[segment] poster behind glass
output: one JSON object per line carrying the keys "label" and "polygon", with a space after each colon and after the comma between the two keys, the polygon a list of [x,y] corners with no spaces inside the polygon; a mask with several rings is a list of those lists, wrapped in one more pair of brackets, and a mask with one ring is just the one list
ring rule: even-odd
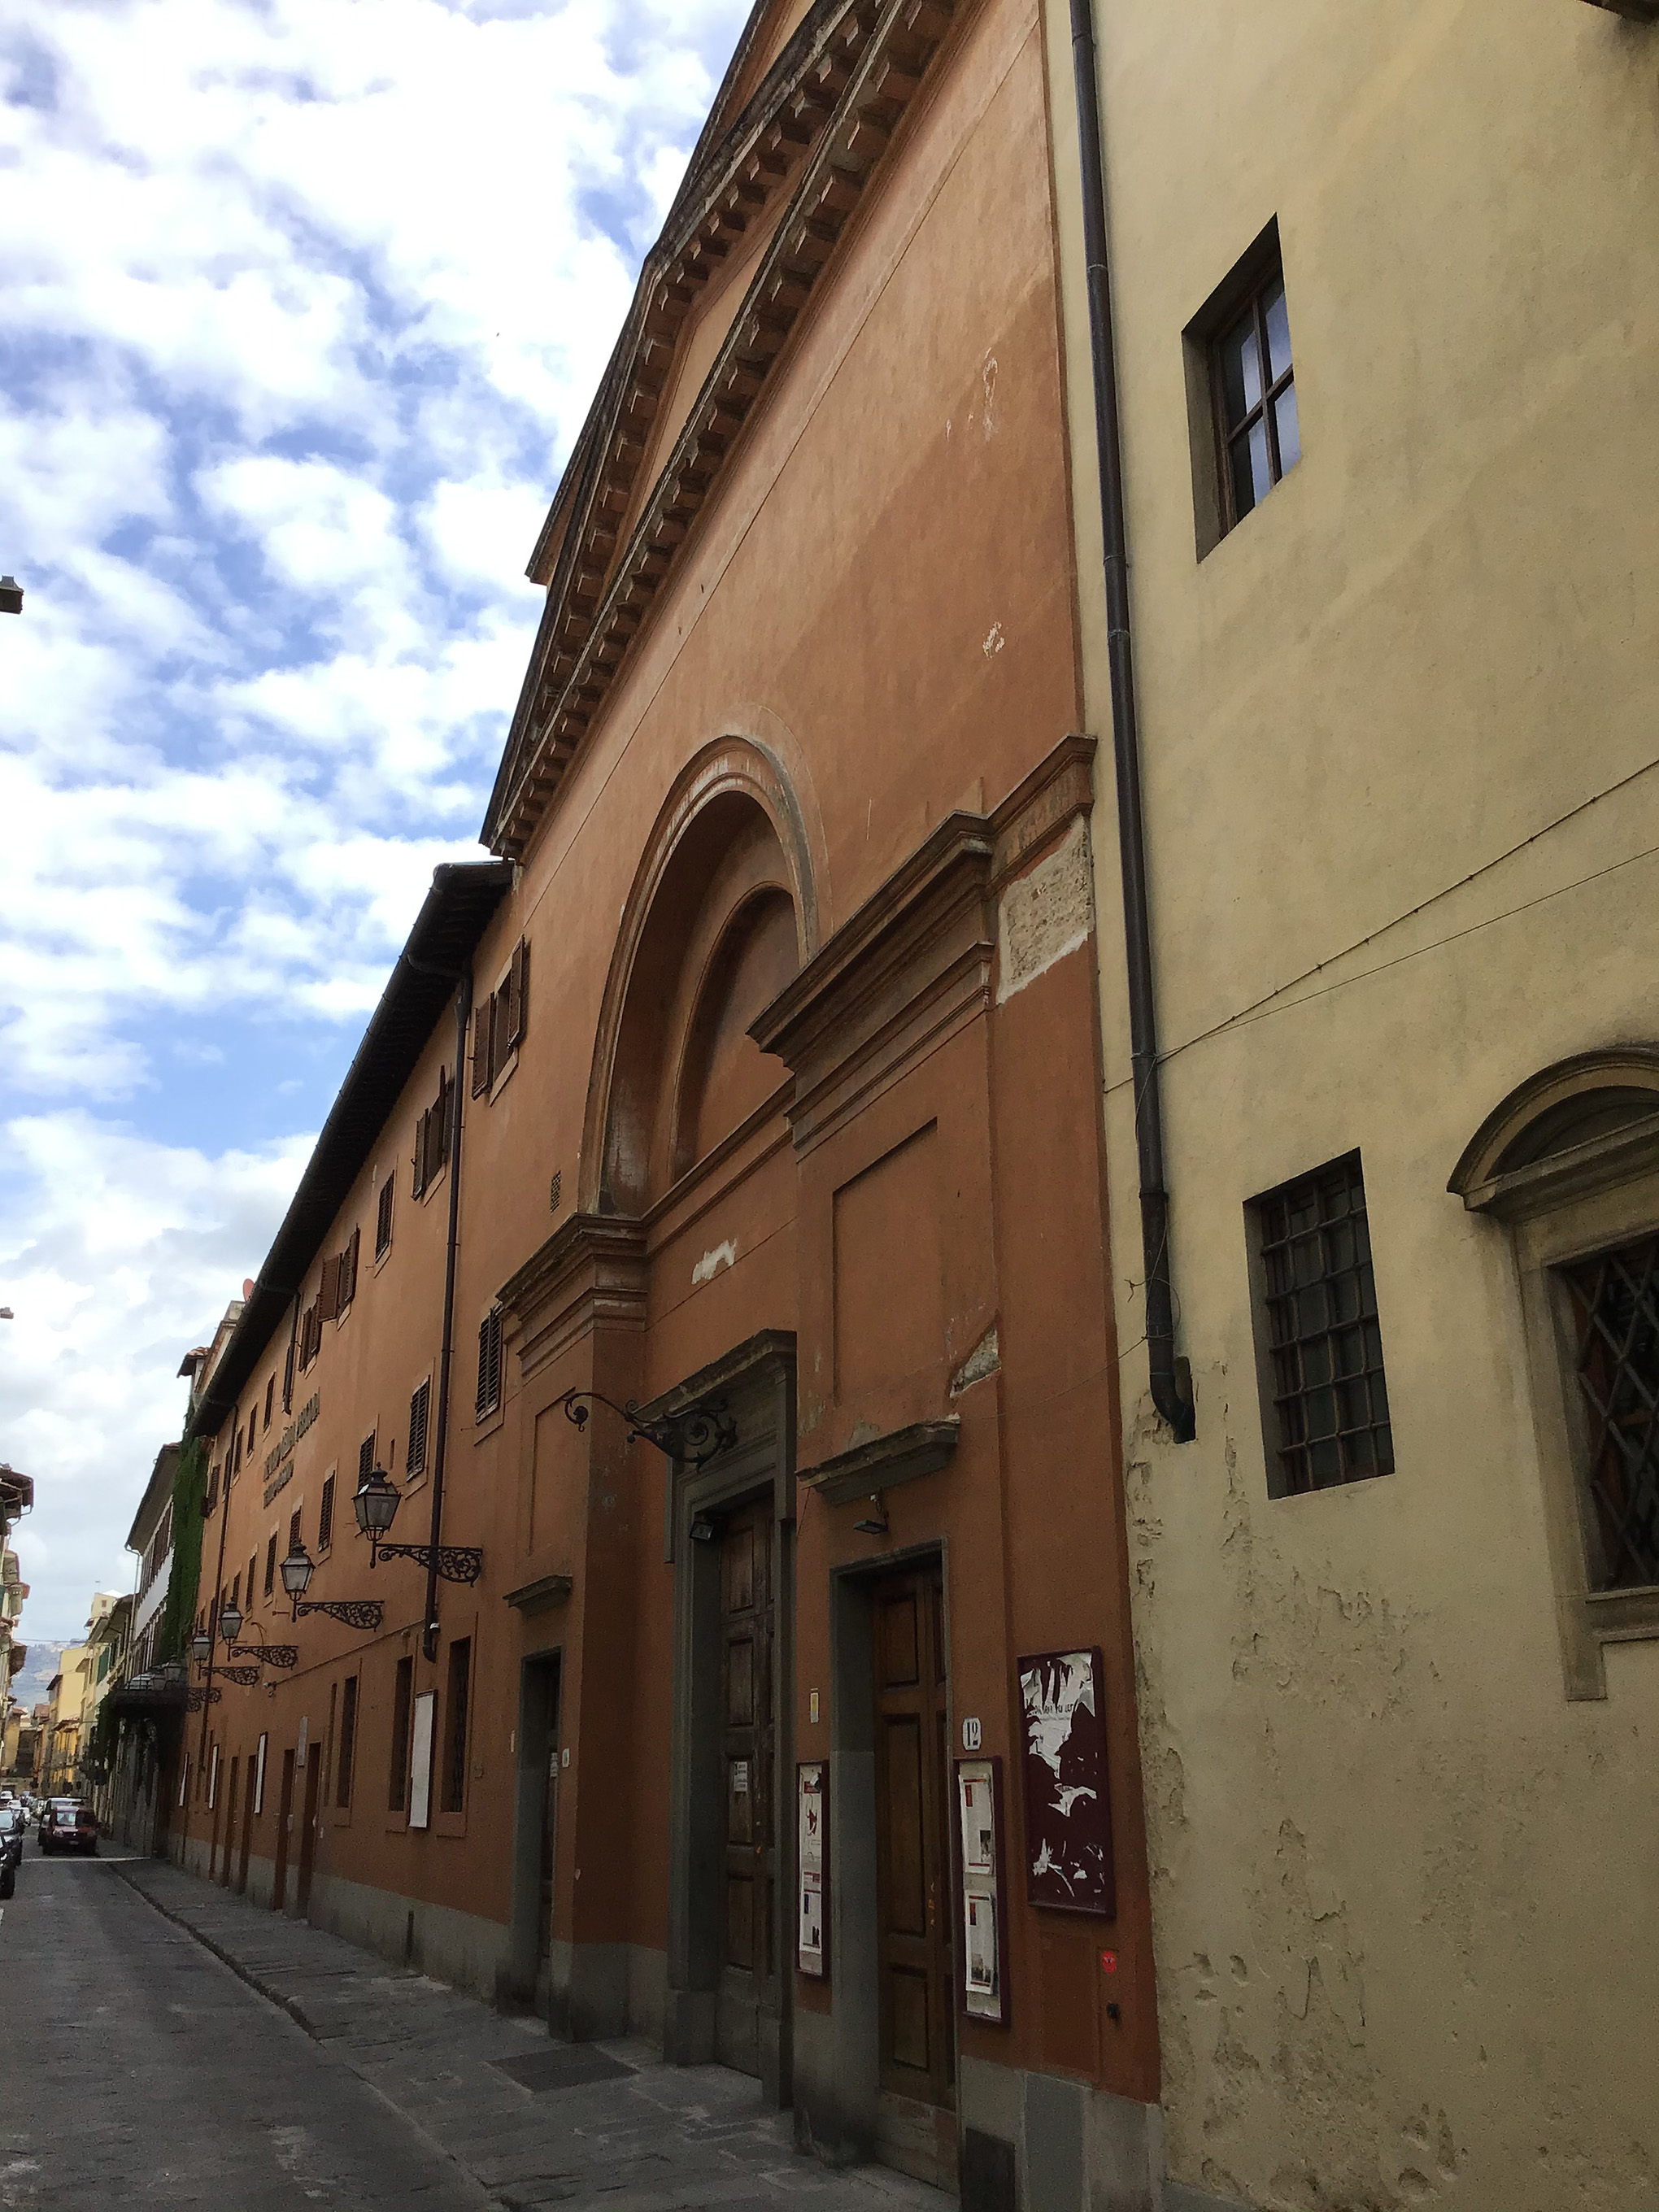
{"label": "poster behind glass", "polygon": [[827,1765],[823,1762],[803,1762],[798,1767],[798,1965],[799,1972],[819,1978],[827,1978]]}
{"label": "poster behind glass", "polygon": [[970,2017],[1005,2026],[1007,2021],[1000,1873],[1001,1849],[1000,1760],[989,1758],[959,1759],[955,1765],[962,1948],[961,1996],[963,2011]]}
{"label": "poster behind glass", "polygon": [[1097,1648],[1047,1652],[1017,1661],[1021,1698],[1028,1896],[1032,1903],[1105,1917],[1115,1915],[1115,1902],[1103,1709],[1102,1653]]}

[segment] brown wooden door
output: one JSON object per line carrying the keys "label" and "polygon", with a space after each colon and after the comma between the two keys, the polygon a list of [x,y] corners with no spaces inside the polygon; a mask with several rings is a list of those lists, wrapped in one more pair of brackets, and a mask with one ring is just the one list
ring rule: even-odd
{"label": "brown wooden door", "polygon": [[295,1754],[293,1748],[284,1750],[277,1816],[276,1856],[271,1909],[282,1911],[285,1905],[287,1877],[291,1841]]}
{"label": "brown wooden door", "polygon": [[247,1885],[257,1778],[257,1754],[250,1753],[246,1762],[241,1825],[240,1848],[235,1887],[238,1894],[246,1894]]}
{"label": "brown wooden door", "polygon": [[299,1916],[303,1917],[308,1910],[316,1845],[320,1782],[324,1763],[321,1746],[311,1745],[307,1761],[303,1825],[301,1832],[299,1871],[296,1906]]}
{"label": "brown wooden door", "polygon": [[726,1522],[721,1534],[721,1617],[724,1936],[716,2051],[722,2063],[757,2076],[760,2071],[759,2015],[764,1986],[777,1972],[773,1954],[773,1905],[775,1881],[773,1656],[775,1625],[771,1566],[772,1517],[769,1500],[739,1510]]}
{"label": "brown wooden door", "polygon": [[874,1594],[874,1638],[881,2086],[925,2103],[949,2106],[954,2096],[954,2040],[947,1781],[946,1713],[942,1570],[937,1564],[884,1578]]}

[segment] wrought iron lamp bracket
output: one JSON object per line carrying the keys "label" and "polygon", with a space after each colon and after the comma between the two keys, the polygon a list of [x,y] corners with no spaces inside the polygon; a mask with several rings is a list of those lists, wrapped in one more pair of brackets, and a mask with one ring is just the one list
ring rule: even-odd
{"label": "wrought iron lamp bracket", "polygon": [[[482,1571],[483,1553],[478,1547],[440,1546],[436,1547],[437,1573],[443,1579],[459,1583],[476,1583]],[[371,1538],[371,1568],[385,1559],[409,1559],[429,1570],[434,1550],[430,1544],[386,1544]]]}
{"label": "wrought iron lamp bracket", "polygon": [[629,1443],[640,1438],[651,1443],[668,1459],[696,1469],[722,1453],[734,1448],[738,1441],[737,1425],[724,1398],[696,1401],[672,1419],[648,1419],[642,1416],[635,1401],[619,1406],[599,1392],[573,1389],[554,1402],[562,1406],[566,1417],[579,1431],[585,1428],[589,1414],[588,1401],[603,1405],[629,1424]]}
{"label": "wrought iron lamp bracket", "polygon": [[217,1671],[222,1678],[240,1686],[258,1686],[261,1680],[261,1668],[258,1666],[228,1665],[221,1667]]}
{"label": "wrought iron lamp bracket", "polygon": [[189,1686],[186,1692],[186,1709],[191,1711],[201,1711],[207,1704],[222,1702],[222,1692],[216,1684]]}
{"label": "wrought iron lamp bracket", "polygon": [[294,1602],[294,1617],[296,1620],[305,1614],[321,1613],[362,1632],[379,1631],[382,1624],[384,1607],[380,1601],[343,1600],[312,1601],[297,1598]]}
{"label": "wrought iron lamp bracket", "polygon": [[298,1647],[292,1644],[239,1644],[230,1646],[232,1658],[258,1658],[278,1668],[289,1669],[297,1667],[299,1657]]}

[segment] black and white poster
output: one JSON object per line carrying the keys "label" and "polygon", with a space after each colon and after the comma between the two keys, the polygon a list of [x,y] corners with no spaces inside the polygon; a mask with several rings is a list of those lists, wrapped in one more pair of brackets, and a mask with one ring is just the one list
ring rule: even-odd
{"label": "black and white poster", "polygon": [[1115,1909],[1103,1696],[1103,1663],[1098,1648],[1033,1655],[1018,1661],[1024,1729],[1023,1759],[1029,1898],[1034,1903],[1111,1917]]}
{"label": "black and white poster", "polygon": [[822,1762],[805,1762],[798,1766],[798,1858],[799,1888],[798,1917],[798,1964],[800,1972],[819,1978],[827,1977],[826,1875],[827,1860],[827,1766]]}

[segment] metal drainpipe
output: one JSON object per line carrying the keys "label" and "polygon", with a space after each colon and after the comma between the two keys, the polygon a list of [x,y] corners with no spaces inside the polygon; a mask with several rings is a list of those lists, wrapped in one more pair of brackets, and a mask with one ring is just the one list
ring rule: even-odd
{"label": "metal drainpipe", "polygon": [[467,1033],[473,997],[471,969],[460,975],[456,1001],[456,1042],[452,1125],[450,1133],[447,1242],[429,1538],[430,1553],[428,1569],[422,1645],[423,1656],[434,1662],[438,1649],[438,1553],[441,1544],[452,1358],[462,1138],[462,1109]]}
{"label": "metal drainpipe", "polygon": [[1152,1401],[1179,1442],[1195,1435],[1195,1409],[1176,1368],[1169,1248],[1169,1200],[1165,1178],[1127,574],[1127,558],[1092,0],[1069,0],[1078,111],[1093,388],[1100,482],[1104,575],[1145,1279],[1146,1340]]}

